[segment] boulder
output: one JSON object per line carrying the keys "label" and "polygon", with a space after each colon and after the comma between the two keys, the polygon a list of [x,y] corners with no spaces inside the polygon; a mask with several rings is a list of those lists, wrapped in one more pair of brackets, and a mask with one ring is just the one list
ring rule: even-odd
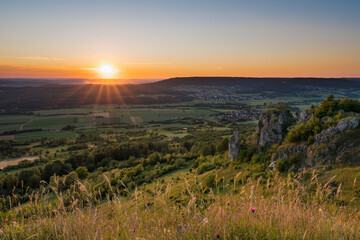
{"label": "boulder", "polygon": [[351,117],[344,119],[340,121],[339,122],[337,125],[337,130],[340,132],[342,132],[346,130],[349,130],[357,128],[359,124],[359,119],[355,117]]}

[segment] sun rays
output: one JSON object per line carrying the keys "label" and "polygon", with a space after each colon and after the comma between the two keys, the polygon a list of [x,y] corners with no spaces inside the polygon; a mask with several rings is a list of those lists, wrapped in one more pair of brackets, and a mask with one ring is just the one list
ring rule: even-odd
{"label": "sun rays", "polygon": [[[122,85],[114,84],[86,84],[79,86],[68,86],[64,88],[64,92],[58,95],[59,103],[63,103],[69,101],[69,99],[73,99],[78,107],[86,105],[91,105],[95,106],[100,105],[110,105],[115,104],[127,108],[126,105],[130,103],[135,101],[135,97],[136,93],[133,90],[133,86]],[[150,92],[153,90],[138,86],[136,89],[141,89],[141,91]]]}

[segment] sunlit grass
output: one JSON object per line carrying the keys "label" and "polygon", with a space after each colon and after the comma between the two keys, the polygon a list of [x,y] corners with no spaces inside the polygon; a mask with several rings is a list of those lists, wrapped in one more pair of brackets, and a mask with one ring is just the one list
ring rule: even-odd
{"label": "sunlit grass", "polygon": [[[136,191],[126,198],[112,192],[102,201],[90,187],[86,187],[80,183],[72,188],[73,194],[71,199],[65,197],[66,193],[59,193],[54,186],[53,190],[57,195],[57,199],[51,203],[47,201],[45,195],[38,194],[33,196],[31,203],[15,208],[3,218],[16,218],[16,222],[1,223],[1,237],[5,239],[214,239],[217,235],[221,239],[359,239],[360,216],[359,211],[350,207],[338,206],[330,201],[332,192],[326,185],[319,185],[313,175],[312,184],[316,185],[316,191],[310,192],[298,180],[289,178],[285,180],[276,176],[272,180],[267,182],[263,180],[250,181],[245,185],[237,186],[238,176],[234,178],[234,183],[226,183],[219,180],[213,190],[205,189],[195,174],[193,179],[188,181],[184,179],[183,190],[179,199],[169,200],[172,193],[172,183],[159,185],[150,191]],[[218,189],[225,189],[227,194],[217,194]],[[193,180],[199,184],[192,184]],[[257,208],[253,212],[250,208]]]}

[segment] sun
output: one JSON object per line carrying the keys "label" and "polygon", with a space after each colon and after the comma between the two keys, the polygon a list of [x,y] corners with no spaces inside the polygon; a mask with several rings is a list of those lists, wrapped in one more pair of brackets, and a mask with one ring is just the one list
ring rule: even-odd
{"label": "sun", "polygon": [[109,64],[104,64],[102,65],[96,69],[96,70],[100,75],[102,78],[113,78],[117,76],[115,75],[119,72],[116,68]]}

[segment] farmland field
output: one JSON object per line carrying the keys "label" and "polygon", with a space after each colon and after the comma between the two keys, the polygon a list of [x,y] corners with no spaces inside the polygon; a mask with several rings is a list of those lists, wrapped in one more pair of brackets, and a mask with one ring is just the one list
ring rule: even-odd
{"label": "farmland field", "polygon": [[34,129],[41,128],[46,129],[57,128],[68,125],[75,124],[76,124],[78,120],[77,117],[71,116],[67,117],[52,117],[38,118],[34,118],[32,122],[29,123],[24,126],[24,129]]}
{"label": "farmland field", "polygon": [[24,115],[0,115],[0,125],[13,124],[18,124],[27,122],[29,119],[29,117]]}
{"label": "farmland field", "polygon": [[40,132],[33,132],[16,134],[15,136],[15,140],[23,140],[21,141],[29,140],[45,138],[60,138],[64,137],[68,138],[72,138],[76,137],[76,133],[72,132],[56,131],[42,131]]}
{"label": "farmland field", "polygon": [[13,159],[9,159],[0,161],[0,169],[4,169],[2,168],[9,166],[16,165],[20,162],[24,160],[34,161],[35,160],[39,158],[39,157],[34,156],[32,157],[22,157]]}

